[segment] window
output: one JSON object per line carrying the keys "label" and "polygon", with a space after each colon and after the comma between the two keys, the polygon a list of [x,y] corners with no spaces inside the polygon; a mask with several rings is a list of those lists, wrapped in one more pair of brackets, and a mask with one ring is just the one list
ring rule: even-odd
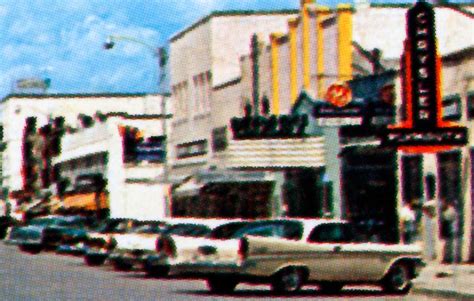
{"label": "window", "polygon": [[456,95],[451,95],[444,98],[442,102],[443,110],[443,120],[454,121],[459,121],[461,118],[461,99],[459,95],[455,94]]}
{"label": "window", "polygon": [[188,95],[187,93],[188,85],[187,81],[182,81],[172,87],[173,96],[174,96],[176,104],[176,115],[180,117],[184,117],[186,116],[188,111],[187,103]]}
{"label": "window", "polygon": [[348,243],[354,241],[354,233],[350,228],[348,224],[323,224],[315,227],[312,231],[307,241],[313,242],[326,243]]}
{"label": "window", "polygon": [[193,76],[193,82],[194,100],[193,109],[196,114],[205,113],[210,111],[211,84],[212,79],[212,75],[210,71],[207,71]]}
{"label": "window", "polygon": [[241,237],[245,235],[250,235],[266,237],[279,237],[289,239],[297,240],[301,238],[303,231],[303,227],[301,223],[297,221],[270,221],[268,222],[258,222],[252,223],[234,234],[234,237]]}
{"label": "window", "polygon": [[225,125],[224,127],[214,128],[212,131],[212,148],[213,152],[215,152],[224,151],[227,147],[228,143],[227,138],[226,132],[227,134],[227,128]]}
{"label": "window", "polygon": [[184,158],[203,155],[207,153],[207,140],[203,139],[205,140],[200,140],[188,143],[185,143],[177,145],[177,158]]}
{"label": "window", "polygon": [[466,100],[467,106],[466,104],[467,110],[467,115],[468,119],[473,119],[474,117],[474,91],[470,92],[469,92],[467,96],[467,102]]}

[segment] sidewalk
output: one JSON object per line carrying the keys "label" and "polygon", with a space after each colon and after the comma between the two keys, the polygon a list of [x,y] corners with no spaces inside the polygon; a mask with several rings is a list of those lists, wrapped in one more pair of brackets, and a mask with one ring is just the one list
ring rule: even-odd
{"label": "sidewalk", "polygon": [[450,298],[455,298],[459,300],[474,300],[474,264],[443,265],[435,262],[430,262],[421,272],[421,273],[414,281],[414,286],[412,292],[422,294]]}

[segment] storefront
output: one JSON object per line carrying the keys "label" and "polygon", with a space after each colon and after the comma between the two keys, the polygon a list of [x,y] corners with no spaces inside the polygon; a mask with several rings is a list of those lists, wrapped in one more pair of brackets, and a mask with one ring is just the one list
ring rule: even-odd
{"label": "storefront", "polygon": [[334,95],[328,94],[324,100],[314,99],[304,92],[300,96],[293,110],[295,114],[309,113],[308,135],[321,135],[325,140],[325,167],[321,171],[321,185],[318,192],[322,196],[319,201],[319,207],[324,207],[323,212],[331,212],[334,216],[350,220],[357,226],[360,234],[366,239],[391,243],[399,242],[397,204],[398,198],[397,149],[380,147],[380,131],[394,121],[395,114],[394,97],[394,80],[397,72],[388,71],[380,74],[357,78],[346,83],[334,84],[329,90],[335,90]]}
{"label": "storefront", "polygon": [[174,217],[195,217],[218,218],[266,218],[272,216],[273,199],[272,199],[275,182],[273,177],[269,173],[254,171],[256,172],[230,171],[202,171],[196,173],[172,190],[172,202],[171,215]]}
{"label": "storefront", "polygon": [[341,154],[342,168],[341,175],[343,180],[341,188],[344,196],[345,217],[355,223],[361,232],[365,234],[369,240],[391,243],[398,242],[397,193],[397,183],[396,152],[392,150],[386,150],[373,146],[345,147]]}

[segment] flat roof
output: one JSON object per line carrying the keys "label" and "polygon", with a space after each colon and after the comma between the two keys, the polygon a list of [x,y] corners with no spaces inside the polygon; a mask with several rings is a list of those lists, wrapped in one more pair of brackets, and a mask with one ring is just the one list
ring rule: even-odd
{"label": "flat roof", "polygon": [[169,96],[172,94],[166,93],[62,93],[46,94],[24,93],[12,93],[14,94],[9,94],[2,99],[1,102],[4,102],[12,98],[23,98],[21,99],[30,98],[42,99],[59,98],[95,98],[130,97],[158,96]]}
{"label": "flat roof", "polygon": [[187,33],[199,26],[209,21],[212,17],[233,16],[243,16],[266,15],[279,15],[279,14],[283,15],[298,14],[300,9],[284,9],[280,10],[233,10],[217,11],[213,11],[208,15],[203,17],[188,27],[170,37],[170,42],[174,42],[182,37]]}

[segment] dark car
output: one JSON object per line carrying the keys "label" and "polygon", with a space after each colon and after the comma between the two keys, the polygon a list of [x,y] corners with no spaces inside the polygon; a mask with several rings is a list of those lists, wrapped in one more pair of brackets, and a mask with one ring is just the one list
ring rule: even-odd
{"label": "dark car", "polygon": [[4,239],[6,236],[8,232],[8,228],[11,227],[15,226],[20,224],[20,222],[14,219],[9,216],[0,216],[0,240]]}
{"label": "dark car", "polygon": [[81,229],[77,229],[74,231],[67,231],[62,234],[61,242],[59,246],[56,248],[56,252],[61,254],[82,255],[86,254],[89,247],[90,242],[91,238],[99,234],[103,234],[112,233],[117,231],[117,227],[122,223],[127,222],[123,219],[106,219],[93,224],[89,227],[85,227]]}
{"label": "dark car", "polygon": [[35,254],[40,252],[45,249],[53,249],[61,243],[63,233],[71,237],[80,236],[84,227],[90,223],[90,218],[79,216],[64,216],[52,215],[50,216],[35,218],[28,222],[25,226],[13,227],[6,243],[18,245],[20,250]]}

